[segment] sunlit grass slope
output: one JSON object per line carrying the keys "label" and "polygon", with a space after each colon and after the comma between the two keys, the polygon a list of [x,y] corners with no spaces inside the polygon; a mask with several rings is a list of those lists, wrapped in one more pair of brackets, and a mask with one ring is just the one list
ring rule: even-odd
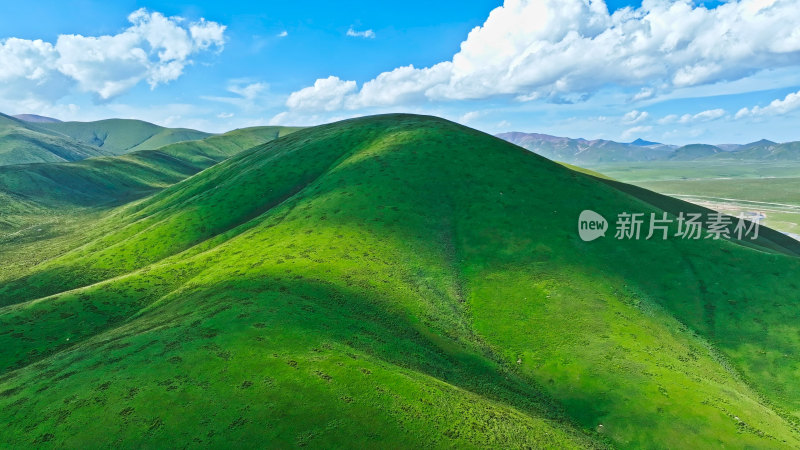
{"label": "sunlit grass slope", "polygon": [[241,153],[148,198],[123,206],[94,222],[90,241],[34,267],[3,275],[0,316],[0,440],[12,446],[229,446],[538,447],[620,446],[632,448],[797,447],[800,392],[796,387],[800,341],[800,262],[794,257],[752,249],[726,241],[617,241],[609,237],[586,243],[577,238],[577,216],[587,208],[612,218],[621,212],[660,212],[656,199],[642,200],[610,183],[566,168],[506,142],[438,118],[388,114],[305,129]]}
{"label": "sunlit grass slope", "polygon": [[233,131],[201,140],[176,143],[164,146],[156,150],[143,150],[120,156],[93,158],[70,163],[52,164],[34,164],[0,167],[0,191],[31,199],[41,204],[52,207],[75,206],[96,206],[111,202],[119,202],[139,198],[146,194],[175,183],[246,149],[271,140],[295,130],[289,127],[252,127]]}
{"label": "sunlit grass slope", "polygon": [[46,162],[74,161],[90,157],[106,155],[107,153],[96,147],[75,140],[55,132],[41,128],[36,124],[25,122],[0,113],[0,165]]}
{"label": "sunlit grass slope", "polygon": [[36,124],[41,128],[54,131],[70,137],[80,142],[100,148],[109,154],[116,155],[138,150],[156,149],[168,144],[184,141],[201,139],[211,136],[211,134],[189,129],[173,129],[138,120],[124,119],[107,119],[93,122],[58,122]]}

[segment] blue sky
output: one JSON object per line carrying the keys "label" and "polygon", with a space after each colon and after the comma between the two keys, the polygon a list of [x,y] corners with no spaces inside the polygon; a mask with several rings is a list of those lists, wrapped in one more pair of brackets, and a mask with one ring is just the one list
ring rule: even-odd
{"label": "blue sky", "polygon": [[365,114],[399,111],[439,115],[488,132],[525,131],[576,137],[632,140],[638,137],[669,143],[708,142],[712,143],[749,142],[763,137],[779,141],[800,140],[797,124],[800,112],[800,34],[796,31],[800,10],[791,0],[749,0],[698,3],[687,0],[601,1],[596,0],[410,1],[399,3],[358,1],[258,2],[107,2],[80,0],[71,2],[41,1],[34,9],[22,2],[5,2],[0,20],[0,111],[11,114],[36,113],[68,120],[92,120],[110,117],[138,118],[169,126],[184,126],[217,132],[244,126],[272,124],[310,125]]}

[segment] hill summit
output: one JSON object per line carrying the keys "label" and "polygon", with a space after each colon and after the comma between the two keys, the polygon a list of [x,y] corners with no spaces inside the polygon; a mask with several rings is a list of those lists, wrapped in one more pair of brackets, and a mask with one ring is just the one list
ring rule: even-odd
{"label": "hill summit", "polygon": [[791,280],[800,276],[799,259],[722,240],[617,240],[610,236],[586,243],[577,236],[577,218],[587,208],[611,220],[622,211],[663,214],[657,194],[635,194],[618,184],[569,169],[494,137],[436,117],[385,114],[299,130],[243,152],[151,196],[107,212],[76,233],[48,243],[64,250],[39,263],[2,272],[0,304],[0,338],[0,436],[7,445],[243,446],[486,447],[797,447],[800,443],[794,418],[800,411],[800,394],[793,388],[800,347],[799,297]]}

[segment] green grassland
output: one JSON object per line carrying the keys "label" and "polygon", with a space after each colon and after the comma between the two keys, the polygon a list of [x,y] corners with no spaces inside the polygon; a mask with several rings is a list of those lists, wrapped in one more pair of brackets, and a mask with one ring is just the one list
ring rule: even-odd
{"label": "green grassland", "polygon": [[627,163],[599,165],[592,168],[607,176],[671,196],[677,197],[734,216],[744,212],[759,212],[765,215],[764,224],[775,229],[796,235],[800,234],[800,179],[800,163],[786,160],[782,161],[762,160],[752,161],[722,160],[712,161]]}
{"label": "green grassland", "polygon": [[80,242],[81,230],[93,228],[96,218],[110,208],[154,193],[253,146],[272,140],[297,130],[290,127],[253,127],[233,131],[201,140],[171,144],[156,150],[145,150],[114,157],[101,157],[66,163],[16,165],[0,167],[0,252],[6,267],[35,265],[63,247],[62,237],[73,243]]}
{"label": "green grassland", "polygon": [[80,142],[103,149],[107,154],[116,155],[138,150],[155,149],[176,142],[201,139],[211,136],[211,134],[189,129],[170,129],[139,120],[121,119],[107,119],[94,122],[64,122],[42,123],[37,126],[71,137]]}
{"label": "green grassland", "polygon": [[84,159],[89,157],[106,155],[106,153],[98,148],[69,138],[52,131],[40,128],[36,125],[25,122],[0,113],[0,165],[23,163],[69,161]]}
{"label": "green grassland", "polygon": [[[800,370],[800,263],[791,244],[766,239],[757,249],[722,240],[580,241],[576,231],[578,213],[589,208],[610,218],[623,211],[658,213],[690,205],[559,165],[499,139],[439,118],[386,114],[300,130],[239,153],[154,194],[76,219],[81,224],[44,240],[47,255],[34,264],[5,265],[0,272],[0,441],[11,447],[161,446],[260,447],[460,447],[787,448],[800,446],[800,391],[795,387]],[[39,240],[10,238],[0,248],[33,249]]]}
{"label": "green grassland", "polygon": [[119,155],[136,151],[155,149],[178,142],[200,140],[212,136],[211,134],[189,129],[172,129],[137,120],[119,119],[112,119],[93,122],[70,122],[36,123],[23,121],[0,113],[0,166],[19,164],[65,162],[82,160],[90,157]]}

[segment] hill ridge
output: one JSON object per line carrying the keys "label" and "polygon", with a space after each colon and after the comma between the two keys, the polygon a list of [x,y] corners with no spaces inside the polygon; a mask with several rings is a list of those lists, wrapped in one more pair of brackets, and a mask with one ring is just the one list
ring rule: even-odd
{"label": "hill ridge", "polygon": [[[55,292],[47,301],[2,309],[0,324],[15,333],[0,335],[0,367],[22,367],[0,372],[0,418],[15,431],[7,436],[12,445],[34,442],[47,432],[54,445],[77,445],[100,430],[119,429],[123,444],[140,445],[193,442],[211,445],[246,444],[255,436],[277,445],[496,446],[602,447],[611,446],[793,446],[800,443],[797,427],[788,418],[800,409],[800,399],[790,390],[798,327],[792,287],[781,281],[800,273],[800,260],[721,241],[580,241],[575,221],[587,207],[609,218],[622,210],[661,214],[657,194],[637,194],[557,164],[501,140],[442,119],[410,115],[382,115],[304,129],[239,154],[151,196],[117,208],[95,221],[82,244],[25,271],[5,274],[0,289],[1,304]],[[759,321],[780,325],[780,333],[765,333]],[[733,370],[717,359],[716,351],[729,358]],[[760,292],[743,290],[757,279]],[[694,264],[691,273],[677,260]],[[58,411],[42,420],[41,411]],[[47,396],[33,395],[46,386]],[[77,291],[58,291],[83,284]]]}

